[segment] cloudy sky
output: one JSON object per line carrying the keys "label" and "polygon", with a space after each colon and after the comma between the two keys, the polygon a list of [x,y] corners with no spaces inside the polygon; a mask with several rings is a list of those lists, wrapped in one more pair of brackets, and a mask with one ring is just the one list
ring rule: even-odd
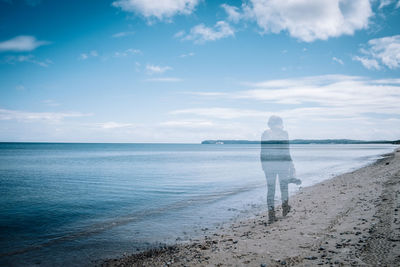
{"label": "cloudy sky", "polygon": [[302,138],[400,139],[400,0],[394,0],[225,0],[77,0],[65,1],[35,0],[0,0],[0,141],[123,142],[199,142],[205,139],[259,139],[269,116],[275,114],[282,117],[291,139]]}

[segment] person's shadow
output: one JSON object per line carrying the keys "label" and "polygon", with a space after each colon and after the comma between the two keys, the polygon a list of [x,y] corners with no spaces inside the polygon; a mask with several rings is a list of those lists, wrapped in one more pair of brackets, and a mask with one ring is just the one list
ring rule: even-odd
{"label": "person's shadow", "polygon": [[283,122],[281,118],[277,116],[270,116],[268,123],[269,129],[264,131],[261,138],[261,150],[260,157],[263,171],[264,171],[267,182],[267,186],[268,190],[267,194],[268,218],[269,223],[276,221],[275,212],[275,194],[276,180],[278,176],[279,181],[282,203],[283,216],[286,216],[290,209],[289,203],[288,187],[289,183],[301,184],[301,180],[296,178],[295,168],[290,154],[288,133],[283,128]]}

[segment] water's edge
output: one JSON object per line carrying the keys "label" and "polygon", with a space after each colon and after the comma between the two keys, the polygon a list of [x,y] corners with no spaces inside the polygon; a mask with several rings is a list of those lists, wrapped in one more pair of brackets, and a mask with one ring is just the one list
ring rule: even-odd
{"label": "water's edge", "polygon": [[[259,218],[265,214],[267,218],[267,206],[263,205],[262,207],[252,207],[247,211],[248,213],[236,217],[232,220],[224,223],[220,226],[214,229],[204,228],[202,234],[191,236],[190,240],[179,241],[179,239],[174,242],[165,242],[153,243],[147,248],[130,254],[125,252],[121,252],[119,257],[97,259],[92,261],[93,266],[101,266],[111,262],[120,260],[129,257],[131,260],[135,258],[141,259],[150,258],[156,255],[177,250],[181,246],[198,244],[205,240],[210,236],[221,233],[223,229],[228,229],[233,225],[237,225],[241,223],[245,223],[258,217]],[[392,152],[379,155],[378,158],[371,162],[369,162],[360,167],[353,168],[347,171],[328,178],[312,185],[303,187],[303,189],[310,189],[314,187],[318,187],[321,183],[331,180],[343,175],[349,174],[374,165],[378,165],[388,157],[392,157],[399,148],[395,147]],[[295,192],[291,196],[293,197],[301,192],[300,190]],[[280,209],[282,205],[278,205],[277,208]]]}

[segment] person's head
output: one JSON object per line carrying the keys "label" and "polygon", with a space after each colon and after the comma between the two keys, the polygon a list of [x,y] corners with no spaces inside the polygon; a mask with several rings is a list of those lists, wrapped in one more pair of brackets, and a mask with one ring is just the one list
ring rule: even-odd
{"label": "person's head", "polygon": [[281,117],[274,115],[273,115],[269,118],[268,123],[269,128],[273,130],[274,129],[283,129],[283,121]]}

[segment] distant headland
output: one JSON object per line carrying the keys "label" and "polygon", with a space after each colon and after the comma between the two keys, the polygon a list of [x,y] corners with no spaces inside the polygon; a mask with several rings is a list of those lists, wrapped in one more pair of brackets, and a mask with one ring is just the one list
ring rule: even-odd
{"label": "distant headland", "polygon": [[[400,144],[400,140],[391,141],[389,140],[384,140],[366,141],[362,140],[342,139],[296,139],[288,141],[291,144]],[[261,142],[262,141],[242,140],[205,140],[200,143],[203,144],[260,144]],[[271,143],[271,141],[268,142]],[[279,141],[276,142],[279,143]]]}

